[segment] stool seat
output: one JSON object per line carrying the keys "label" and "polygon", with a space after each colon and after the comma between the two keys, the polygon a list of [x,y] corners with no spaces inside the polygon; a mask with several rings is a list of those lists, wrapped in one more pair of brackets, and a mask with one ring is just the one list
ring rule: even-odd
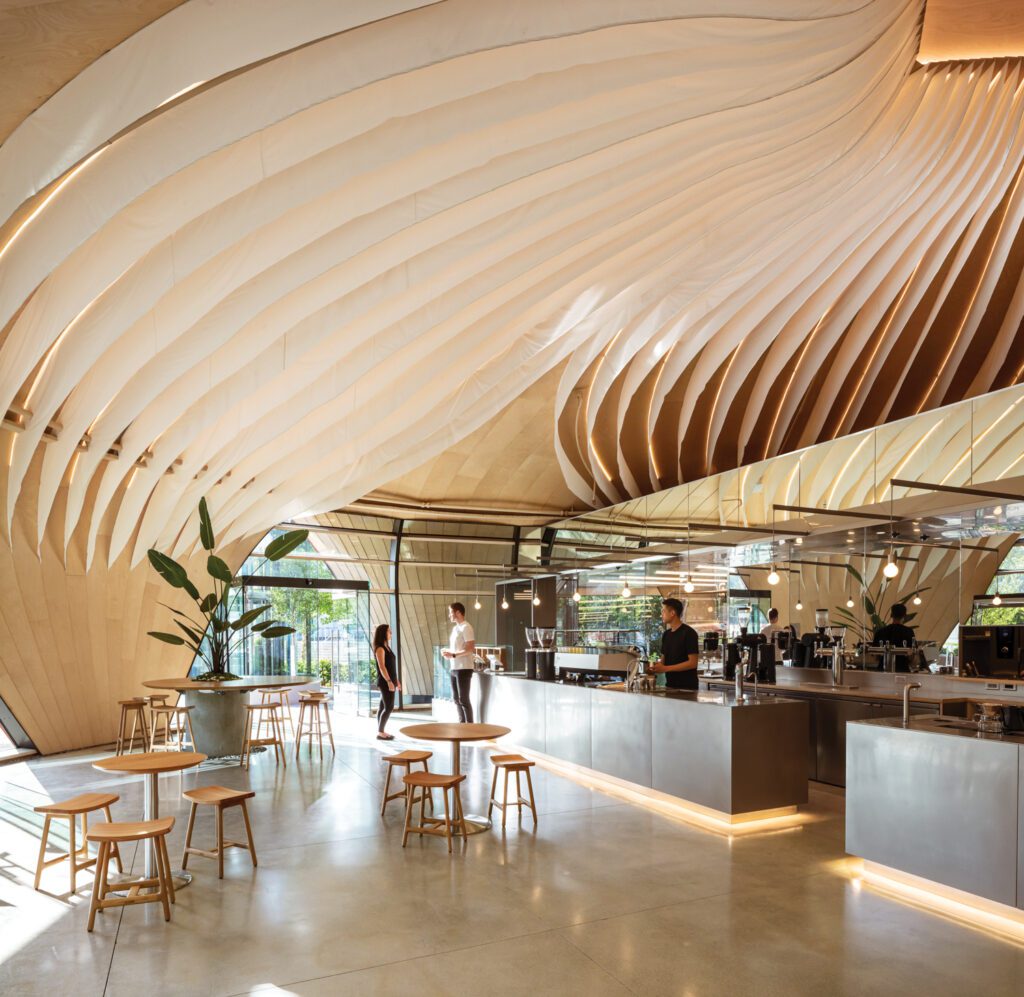
{"label": "stool seat", "polygon": [[513,754],[507,755],[491,755],[491,762],[498,767],[508,768],[512,770],[533,767],[536,763],[520,755]]}
{"label": "stool seat", "polygon": [[87,835],[88,840],[96,842],[116,842],[120,843],[146,839],[152,837],[160,837],[165,835],[173,829],[175,822],[174,816],[146,821],[106,823],[98,823],[89,829]]}
{"label": "stool seat", "polygon": [[65,816],[79,815],[108,807],[120,799],[116,794],[85,793],[63,801],[34,807],[34,812],[45,814]]}
{"label": "stool seat", "polygon": [[209,805],[225,803],[235,803],[256,797],[254,791],[237,790],[219,786],[206,786],[182,792],[183,797],[200,805]]}
{"label": "stool seat", "polygon": [[123,706],[130,706],[145,705],[148,700],[144,697],[135,697],[118,701],[118,705]]}
{"label": "stool seat", "polygon": [[451,774],[415,771],[403,776],[403,782],[408,786],[413,786],[419,788],[448,788],[462,783],[466,778],[465,774],[455,775]]}
{"label": "stool seat", "polygon": [[390,765],[407,765],[414,762],[424,762],[428,760],[432,757],[432,752],[420,750],[411,749],[397,753],[383,756],[383,760]]}
{"label": "stool seat", "polygon": [[329,694],[325,692],[319,692],[315,693],[300,693],[299,696],[300,701],[324,700],[329,698]]}

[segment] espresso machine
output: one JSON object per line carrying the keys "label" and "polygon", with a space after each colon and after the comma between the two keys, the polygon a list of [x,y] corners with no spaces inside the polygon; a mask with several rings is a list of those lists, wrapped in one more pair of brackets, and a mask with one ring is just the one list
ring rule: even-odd
{"label": "espresso machine", "polygon": [[528,646],[525,653],[527,678],[543,681],[553,681],[555,677],[555,630],[551,628],[541,628],[527,627],[525,631]]}

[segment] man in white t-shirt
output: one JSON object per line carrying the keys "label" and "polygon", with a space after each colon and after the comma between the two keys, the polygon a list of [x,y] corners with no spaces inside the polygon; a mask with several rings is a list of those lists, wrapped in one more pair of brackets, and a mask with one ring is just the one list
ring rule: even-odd
{"label": "man in white t-shirt", "polygon": [[453,625],[448,649],[442,651],[443,656],[450,660],[451,688],[461,723],[473,723],[473,716],[470,694],[476,648],[473,628],[465,619],[465,606],[458,601],[449,605],[449,619]]}

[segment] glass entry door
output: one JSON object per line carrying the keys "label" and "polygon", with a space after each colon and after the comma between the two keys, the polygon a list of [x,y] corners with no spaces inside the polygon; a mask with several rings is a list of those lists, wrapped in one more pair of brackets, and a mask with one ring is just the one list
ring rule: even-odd
{"label": "glass entry door", "polygon": [[360,581],[278,576],[243,576],[233,595],[233,602],[239,613],[268,603],[271,607],[262,618],[271,618],[294,628],[296,632],[290,636],[264,641],[250,632],[232,654],[232,670],[235,674],[256,676],[289,675],[319,679],[323,689],[331,693],[334,708],[353,714],[369,715],[372,662],[368,584]]}

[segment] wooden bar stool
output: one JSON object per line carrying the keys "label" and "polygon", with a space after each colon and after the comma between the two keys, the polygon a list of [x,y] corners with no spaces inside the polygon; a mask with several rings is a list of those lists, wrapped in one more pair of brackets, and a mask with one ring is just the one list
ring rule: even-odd
{"label": "wooden bar stool", "polygon": [[[120,755],[125,753],[124,747],[126,738],[128,742],[127,752],[131,753],[133,749],[136,730],[140,730],[143,751],[148,750],[147,737],[147,726],[145,714],[146,698],[137,697],[118,702],[121,708],[119,731],[116,744],[115,754]],[[130,739],[128,733],[128,720],[131,716],[131,728]]]}
{"label": "wooden bar stool", "polygon": [[[278,712],[279,708],[277,704],[248,704],[246,708],[247,712],[246,731],[243,743],[240,764],[248,770],[251,757],[251,748],[258,746],[273,746],[276,760],[286,765],[286,756]],[[265,715],[270,725],[272,737],[257,737],[254,732],[254,721],[259,729],[259,719]]]}
{"label": "wooden bar stool", "polygon": [[[158,902],[162,904],[165,921],[171,920],[168,902],[175,903],[175,895],[166,845],[166,836],[174,826],[175,818],[167,818],[137,822],[102,823],[94,826],[88,833],[88,840],[99,844],[97,873],[94,879],[87,930],[92,933],[96,914],[107,908]],[[126,895],[107,898],[107,894],[114,891],[123,892],[127,885],[123,883],[110,886],[107,881],[107,864],[112,851],[119,843],[154,839],[157,862],[156,877],[131,882]],[[155,889],[154,893],[142,893],[148,889]]]}
{"label": "wooden bar stool", "polygon": [[[432,756],[432,752],[420,750],[406,750],[399,753],[382,756],[388,767],[381,808],[381,816],[384,816],[387,804],[393,800],[406,797],[407,793],[404,788],[394,793],[389,793],[392,776],[395,767],[399,766],[411,772],[413,763],[421,763],[423,767],[423,772],[429,772],[428,761]],[[432,797],[427,791],[427,798],[432,811],[433,807]]]}
{"label": "wooden bar stool", "polygon": [[[191,802],[191,806],[182,860],[182,869],[187,868],[187,860],[191,853],[218,860],[218,878],[223,879],[224,871],[224,851],[231,847],[248,849],[254,867],[258,865],[246,803],[256,795],[253,791],[235,790],[218,786],[207,786],[183,792],[183,797]],[[192,847],[191,842],[198,806],[209,805],[216,807],[216,848],[209,850]],[[237,806],[241,808],[247,839],[247,843],[225,840],[224,835],[224,810]]]}
{"label": "wooden bar stool", "polygon": [[329,713],[328,693],[306,693],[299,696],[300,711],[295,735],[296,759],[298,759],[302,738],[308,738],[311,758],[313,738],[316,737],[319,747],[320,758],[323,759],[323,737],[325,728],[330,742],[332,753],[335,753],[335,748]]}
{"label": "wooden bar stool", "polygon": [[[35,876],[34,888],[38,890],[43,869],[68,859],[70,869],[70,893],[76,892],[76,872],[96,864],[97,858],[89,858],[88,843],[88,814],[99,810],[103,811],[107,821],[111,820],[110,805],[119,800],[119,796],[112,794],[86,793],[64,801],[34,807],[35,812],[45,815],[39,854]],[[48,860],[44,859],[51,821],[55,817],[69,819],[69,852]],[[76,848],[76,832],[75,817],[81,815],[82,849]],[[116,862],[119,872],[123,872],[120,855],[115,844],[112,855]]]}
{"label": "wooden bar stool", "polygon": [[151,709],[155,706],[162,706],[166,705],[168,699],[170,698],[170,694],[150,694],[143,697],[151,708]]}
{"label": "wooden bar stool", "polygon": [[[260,705],[274,704],[279,705],[281,712],[281,732],[283,736],[287,727],[293,740],[295,736],[295,728],[290,710],[290,691],[286,688],[270,687],[272,688],[261,688],[254,690],[261,695]],[[257,737],[261,734],[260,726],[265,722],[261,716],[260,725],[257,729]]]}
{"label": "wooden bar stool", "polygon": [[[156,705],[151,707],[150,751],[185,751],[184,742],[186,735],[192,750],[197,751],[189,712],[195,707],[189,706],[170,706]],[[159,735],[162,739],[161,744],[156,743]]]}
{"label": "wooden bar stool", "polygon": [[[456,833],[460,833],[465,841],[467,834],[459,787],[466,777],[462,774],[454,775],[416,771],[402,776],[406,789],[406,810],[402,846],[405,847],[410,833],[438,835],[446,837],[450,854],[452,850],[452,828],[457,825]],[[444,819],[425,818],[424,808],[426,795],[433,789],[441,789],[444,797]],[[419,825],[411,825],[411,817],[415,801],[414,794],[418,787],[421,791],[419,798]],[[453,795],[453,804],[449,806],[449,789]]]}
{"label": "wooden bar stool", "polygon": [[[505,828],[507,807],[517,807],[519,819],[522,820],[522,808],[525,804],[531,810],[535,826],[537,822],[537,814],[535,806],[530,770],[535,763],[518,754],[508,754],[506,755],[492,755],[491,759],[494,769],[488,811],[488,820],[495,805],[502,810],[502,828]],[[504,786],[503,801],[497,801],[495,794],[499,771],[504,771]],[[516,793],[516,801],[509,802],[509,773],[515,773]],[[529,800],[521,796],[520,773],[525,773],[529,795]]]}

